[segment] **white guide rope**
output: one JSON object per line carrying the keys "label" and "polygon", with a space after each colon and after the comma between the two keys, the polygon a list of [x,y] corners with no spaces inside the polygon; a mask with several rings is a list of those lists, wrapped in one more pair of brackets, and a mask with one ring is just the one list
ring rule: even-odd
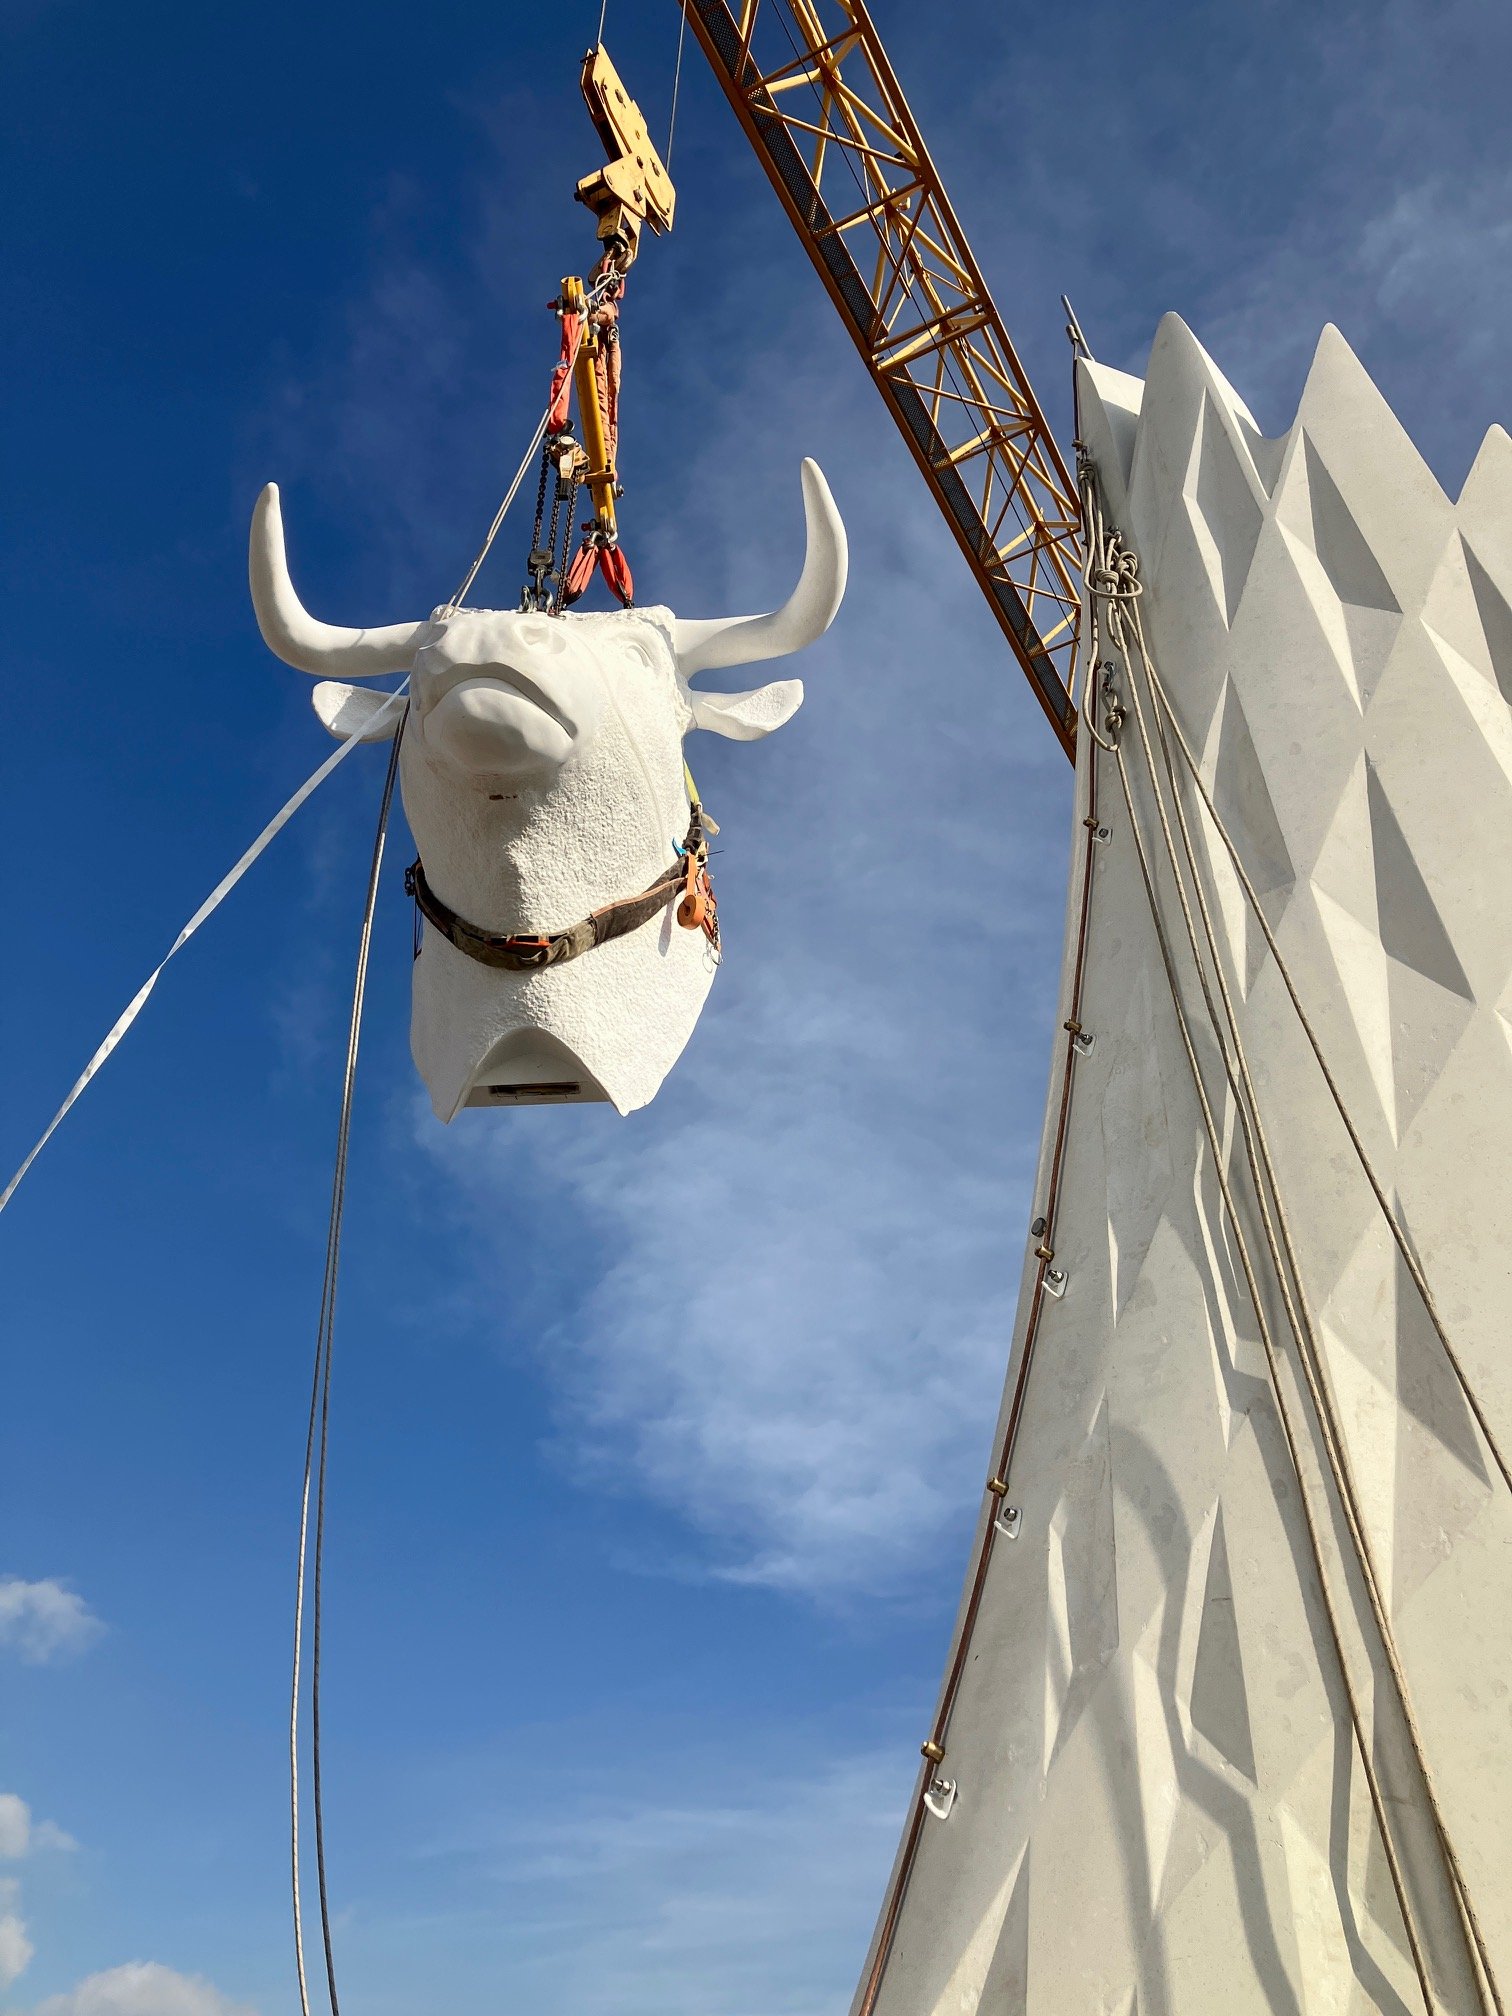
{"label": "white guide rope", "polygon": [[454,612],[462,607],[477,575],[486,558],[544,437],[550,413],[549,406],[541,416],[519,467],[496,513],[483,543],[457,591],[445,607],[448,612]]}
{"label": "white guide rope", "polygon": [[313,1557],[313,1634],[309,1689],[317,1878],[326,1978],[332,2016],[340,2016],[326,1869],[321,1746],[321,1674],[323,1563],[334,1324],[354,1089],[374,918],[406,715],[394,737],[376,826],[356,965],[340,1111],[301,1498],[292,1667],[289,1748],[290,1783],[291,1873],[294,1942],[301,2016],[311,2016],[304,1946],[300,1856],[301,1844],[299,1727],[303,1688],[303,1637],[312,1476],[314,1480],[316,1511]]}
{"label": "white guide rope", "polygon": [[[351,752],[360,738],[355,734],[344,741],[294,793],[192,915],[161,960],[107,1034],[43,1132],[0,1194],[0,1211],[4,1211],[36,1159],[91,1082],[138,1017],[166,967],[248,871],[290,819]],[[389,696],[385,706],[363,726],[366,734],[402,703],[408,687],[408,679]]]}

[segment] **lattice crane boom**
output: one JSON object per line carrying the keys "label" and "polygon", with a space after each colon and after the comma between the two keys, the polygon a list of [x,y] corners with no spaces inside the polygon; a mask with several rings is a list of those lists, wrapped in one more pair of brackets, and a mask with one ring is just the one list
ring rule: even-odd
{"label": "lattice crane boom", "polygon": [[948,522],[1065,751],[1074,754],[1076,714],[1072,696],[1080,616],[1081,541],[1076,489],[862,0],[735,0],[681,0],[699,42]]}

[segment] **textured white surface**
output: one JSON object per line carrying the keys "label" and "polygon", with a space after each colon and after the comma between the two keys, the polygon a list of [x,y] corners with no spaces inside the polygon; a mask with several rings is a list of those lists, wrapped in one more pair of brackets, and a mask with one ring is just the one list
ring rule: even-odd
{"label": "textured white surface", "polygon": [[[557,618],[475,614],[454,618],[416,660],[416,712],[400,758],[405,810],[436,895],[478,927],[497,932],[548,932],[569,927],[607,901],[642,890],[671,864],[689,823],[681,744],[693,716],[669,643],[670,611],[641,610]],[[520,974],[496,971],[471,960],[426,926],[414,977],[412,1050],[439,1118],[450,1120],[476,1084],[587,1078],[623,1113],[649,1102],[691,1034],[713,979],[715,962],[705,934],[677,927],[670,907],[661,918],[560,967]],[[571,700],[575,727],[589,731],[560,767],[526,766],[518,777],[464,772],[453,758],[458,732],[437,743],[461,652],[496,660],[510,651],[501,634],[521,627],[561,644],[552,691]]]}
{"label": "textured white surface", "polygon": [[[1055,1254],[1068,1288],[1044,1309],[1010,1481],[1021,1535],[996,1544],[941,1767],[959,1786],[950,1818],[926,1820],[876,2007],[879,2016],[1194,2016],[1424,2009],[1363,1776],[1254,1317],[1225,1220],[1114,769],[1099,756],[1099,813],[1113,834],[1094,854],[1089,960],[1080,1017],[1097,1041],[1076,1066]],[[1106,504],[1142,562],[1145,625],[1162,675],[1503,1449],[1512,1443],[1512,877],[1512,442],[1493,429],[1456,505],[1445,497],[1339,334],[1325,331],[1291,432],[1267,441],[1190,333],[1174,316],[1161,323],[1145,380],[1083,366],[1080,420]],[[1511,1504],[1380,1218],[1233,875],[1220,857],[1208,865],[1243,1026],[1389,1609],[1442,1807],[1503,1988],[1512,1980]],[[1463,2016],[1491,2006],[1470,1980],[1460,1928],[1424,1866],[1425,1821],[1363,1626],[1346,1633],[1395,1813],[1441,2009]],[[1057,1048],[1038,1190],[1043,1198],[1064,1053]],[[1028,1262],[1013,1346],[1017,1366],[1036,1266]],[[1083,735],[1076,816],[1085,812],[1093,750]],[[1220,1124],[1236,1172],[1233,1105],[1221,1097]],[[1178,963],[1199,1023],[1202,1010],[1183,942]],[[1070,920],[1079,908],[1082,829],[1077,827]],[[1145,788],[1140,825],[1161,846]]]}
{"label": "textured white surface", "polygon": [[[640,893],[673,864],[690,823],[681,745],[691,728],[751,741],[784,724],[802,703],[802,684],[784,679],[743,694],[700,693],[688,683],[697,672],[795,652],[827,629],[843,596],[848,565],[844,528],[821,471],[807,459],[801,468],[807,539],[804,567],[791,597],[771,614],[749,618],[679,619],[661,607],[563,616],[441,608],[428,622],[361,631],[323,624],[306,613],[288,577],[278,490],[269,484],[254,510],[249,563],[253,601],[266,642],[287,661],[310,671],[362,676],[407,669],[413,698],[399,766],[405,810],[433,893],[468,923],[495,934],[546,935],[569,929],[608,902]],[[622,1114],[648,1103],[687,1042],[709,991],[717,963],[704,932],[679,928],[672,903],[660,918],[557,967],[518,974],[474,962],[426,924],[414,977],[411,1048],[438,1117],[448,1122],[464,1104],[496,1103],[490,1088],[577,1084],[580,1098],[610,1100]],[[319,719],[337,736],[393,733],[375,720],[385,697],[324,677],[312,696]]]}

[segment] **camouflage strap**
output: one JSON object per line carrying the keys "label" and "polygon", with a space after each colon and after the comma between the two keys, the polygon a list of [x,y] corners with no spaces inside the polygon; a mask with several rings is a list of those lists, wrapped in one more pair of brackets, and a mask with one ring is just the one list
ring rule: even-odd
{"label": "camouflage strap", "polygon": [[686,858],[691,855],[702,869],[708,857],[700,807],[694,805],[681,858],[641,893],[608,903],[565,931],[541,935],[492,933],[468,922],[434,895],[418,858],[406,872],[405,886],[423,917],[452,945],[481,964],[506,971],[532,971],[564,963],[604,943],[634,931],[657,916],[686,884]]}

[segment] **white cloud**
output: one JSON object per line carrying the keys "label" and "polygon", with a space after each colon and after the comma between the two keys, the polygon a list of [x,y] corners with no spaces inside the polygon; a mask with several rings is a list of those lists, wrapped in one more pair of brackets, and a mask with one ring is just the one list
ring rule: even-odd
{"label": "white cloud", "polygon": [[25,1857],[30,1849],[32,1833],[30,1809],[26,1802],[14,1793],[0,1793],[0,1859],[17,1860]]}
{"label": "white cloud", "polygon": [[26,1926],[16,1907],[19,1900],[19,1887],[13,1879],[0,1880],[0,1991],[8,1989],[26,1969],[34,1955],[34,1948],[27,1935]]}
{"label": "white cloud", "polygon": [[[806,710],[770,745],[689,752],[726,850],[716,861],[729,953],[699,1031],[652,1109],[625,1122],[594,1108],[466,1117],[444,1134],[424,1115],[418,1138],[451,1174],[476,1227],[470,1259],[481,1309],[496,1310],[501,1265],[518,1280],[521,1250],[550,1253],[558,1271],[486,1319],[509,1349],[532,1340],[556,1404],[563,1464],[601,1486],[637,1490],[678,1513],[702,1538],[703,1567],[734,1579],[811,1592],[893,1591],[916,1578],[977,1494],[1012,1329],[1058,951],[1069,777],[988,620],[969,602],[953,607],[947,631],[917,582],[949,558],[927,506],[879,513],[869,502],[868,466],[855,464],[836,477],[861,584],[830,638],[805,658]],[[796,420],[751,466],[754,501],[743,584],[702,589],[707,607],[771,597],[793,559],[796,449],[812,438]],[[746,386],[752,407],[782,413],[800,391]]]}
{"label": "white cloud", "polygon": [[159,1963],[138,1961],[125,1964],[85,1978],[69,1993],[47,1997],[33,2009],[32,2016],[256,2016],[248,2005],[232,2003],[203,1977],[183,1975]]}
{"label": "white cloud", "polygon": [[13,1576],[0,1578],[0,1649],[14,1649],[26,1663],[42,1664],[81,1653],[98,1638],[104,1627],[80,1596],[55,1579],[28,1581]]}
{"label": "white cloud", "polygon": [[71,1852],[77,1849],[78,1842],[50,1819],[34,1823],[28,1803],[14,1793],[0,1793],[0,1860],[20,1860],[35,1852]]}
{"label": "white cloud", "polygon": [[[598,1485],[647,1495],[687,1521],[715,1573],[774,1586],[833,1592],[895,1589],[944,1558],[976,1498],[1007,1352],[1058,961],[1068,779],[1015,667],[817,288],[804,278],[759,179],[729,190],[742,261],[708,276],[707,319],[760,332],[715,385],[686,346],[627,337],[626,530],[644,593],[694,613],[757,605],[792,580],[798,453],[824,460],[852,533],[852,592],[831,636],[802,661],[810,699],[793,726],[761,748],[692,749],[694,767],[725,834],[716,864],[730,953],[702,1027],[653,1109],[624,1123],[594,1111],[471,1116],[443,1136],[425,1116],[421,1139],[452,1175],[475,1228],[457,1273],[482,1313],[543,1254],[531,1288],[485,1318],[510,1350],[532,1338],[556,1406],[563,1461]],[[1421,80],[1443,81],[1443,24],[1396,0],[1380,21],[1287,9],[1287,31],[1235,26],[1255,79],[1236,100],[1228,43],[1135,66],[1119,32],[1090,38],[1089,127],[1142,191],[1138,206],[1111,201],[1101,168],[1068,173],[1052,132],[1066,51],[1058,34],[1014,55],[1024,121],[1014,172],[1054,172],[1042,199],[981,220],[984,264],[1016,274],[1027,356],[1051,409],[1064,415],[1068,374],[1053,293],[1069,285],[1095,338],[1128,342],[1138,369],[1162,308],[1181,307],[1263,420],[1283,424],[1321,320],[1337,316],[1374,369],[1379,350],[1421,379],[1423,356],[1466,357],[1454,326],[1503,327],[1506,167],[1463,173],[1451,122],[1436,121],[1431,155],[1404,172],[1397,135],[1417,126]],[[477,346],[479,302],[518,324],[515,279],[534,255],[506,177],[477,202],[473,272],[442,267],[410,216],[417,192],[391,191],[371,293],[353,308],[350,342],[285,401],[285,442],[349,513],[351,543],[399,583],[438,582],[441,552],[468,553],[457,513],[494,494],[468,443],[498,444],[498,388]],[[1001,140],[1001,80],[987,65],[963,120],[940,82],[939,143],[961,161]],[[651,447],[650,417],[697,405],[704,447],[666,464]],[[1238,112],[1267,147],[1262,166],[1213,175]],[[742,471],[739,521],[711,511],[733,465]],[[497,593],[523,528],[511,523],[486,592]],[[1478,409],[1486,391],[1485,356],[1463,376]],[[1423,396],[1442,409],[1453,397],[1434,373]],[[505,409],[534,412],[520,381]],[[511,160],[529,128],[510,118]]]}
{"label": "white cloud", "polygon": [[[530,2010],[541,2016],[590,2009],[598,2016],[837,2016],[855,1986],[911,1783],[913,1761],[906,1748],[836,1755],[785,1750],[732,1768],[724,1743],[684,1732],[665,1753],[676,1765],[654,1773],[602,1757],[593,1744],[575,1756],[571,1739],[557,1752],[549,1802],[482,1823],[489,1831],[429,1852],[416,1874],[410,1908],[369,1961],[399,2006],[435,1934],[451,1956],[458,2005]],[[500,1762],[507,1778],[518,1783],[518,1765]],[[509,1811],[505,1802],[489,1800],[492,1817]],[[414,1893],[436,1898],[433,1917]]]}

